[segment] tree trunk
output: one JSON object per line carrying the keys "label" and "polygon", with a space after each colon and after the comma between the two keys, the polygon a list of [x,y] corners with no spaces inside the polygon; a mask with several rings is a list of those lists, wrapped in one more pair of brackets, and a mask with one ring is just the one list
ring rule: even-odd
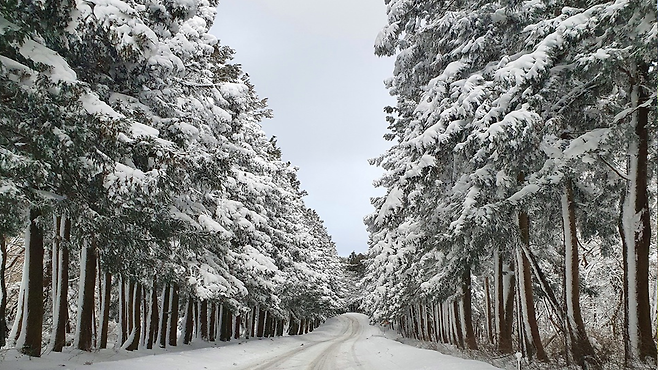
{"label": "tree trunk", "polygon": [[167,342],[167,336],[169,332],[168,327],[170,311],[170,288],[168,283],[163,283],[162,300],[162,308],[159,323],[158,340],[160,348],[166,348]]}
{"label": "tree trunk", "polygon": [[463,297],[462,301],[463,307],[463,314],[464,332],[465,336],[464,340],[468,349],[473,350],[477,350],[477,345],[474,333],[472,319],[471,285],[471,273],[470,266],[466,266],[462,278],[462,285]]}
{"label": "tree trunk", "polygon": [[169,310],[170,312],[168,326],[168,344],[172,346],[177,346],[177,336],[179,312],[179,291],[177,283],[172,283],[170,287],[170,303]]}
{"label": "tree trunk", "polygon": [[[530,267],[529,262],[522,250],[522,246],[517,246],[516,250],[518,278],[518,286],[521,296],[521,306],[520,308],[523,320],[524,331],[528,336],[528,340],[533,347],[538,360],[547,362],[548,358],[544,350],[539,333],[535,314]],[[527,213],[520,211],[518,215],[521,237],[521,241],[527,248],[529,245],[529,219]]]}
{"label": "tree trunk", "polygon": [[512,267],[509,263],[503,263],[503,258],[499,250],[494,250],[494,268],[495,300],[494,311],[497,336],[497,347],[498,351],[505,354],[513,352],[512,338],[514,297],[515,285],[514,271]]}
{"label": "tree trunk", "polygon": [[290,323],[288,333],[288,335],[297,335],[298,331],[298,327],[297,322],[291,314],[289,319]]}
{"label": "tree trunk", "polygon": [[459,311],[459,301],[454,301],[451,305],[452,313],[453,327],[455,334],[456,341],[459,348],[464,348],[464,342],[463,331],[460,318]]}
{"label": "tree trunk", "polygon": [[118,301],[119,315],[119,319],[118,317],[120,331],[119,336],[119,340],[122,345],[127,340],[128,332],[128,319],[127,321],[128,313],[127,303],[126,296],[126,284],[125,280],[122,275],[119,279],[119,297]]}
{"label": "tree trunk", "polygon": [[22,277],[21,284],[19,288],[19,293],[17,301],[17,306],[16,313],[9,336],[9,341],[10,346],[16,347],[20,335],[22,331],[23,325],[23,315],[25,308],[25,291],[27,286],[28,276],[25,272],[27,268],[25,265],[25,259],[24,264]]}
{"label": "tree trunk", "polygon": [[250,337],[254,337],[255,335],[256,321],[257,315],[257,307],[252,308],[252,309],[250,313],[250,326],[249,335]]}
{"label": "tree trunk", "polygon": [[567,319],[571,343],[570,348],[575,362],[584,369],[595,368],[600,367],[593,348],[586,333],[580,307],[579,263],[578,242],[576,230],[575,207],[571,180],[567,178],[565,186],[565,192],[562,196],[561,203],[563,219],[565,255],[565,291],[566,297]]}
{"label": "tree trunk", "polygon": [[433,313],[435,325],[436,335],[436,341],[439,342],[444,342],[444,340],[442,330],[442,323],[440,311],[441,309],[441,303],[439,302],[440,303],[435,303],[433,306]]}
{"label": "tree trunk", "polygon": [[4,234],[0,234],[0,349],[6,345],[6,339],[8,330],[6,318],[7,294],[7,290],[5,278],[7,255],[6,239]]}
{"label": "tree trunk", "polygon": [[133,333],[133,330],[135,326],[134,317],[134,295],[133,295],[135,287],[135,282],[131,279],[127,281],[126,298],[126,310],[127,330],[128,338],[125,340],[129,341]]}
{"label": "tree trunk", "polygon": [[23,274],[27,277],[25,286],[24,301],[20,334],[17,345],[20,349],[20,352],[34,357],[40,357],[41,352],[42,330],[42,324],[44,311],[43,302],[43,259],[44,255],[43,238],[43,230],[38,224],[37,218],[41,215],[41,211],[34,209],[30,209],[30,223],[25,241],[26,245],[25,252],[25,261]]}
{"label": "tree trunk", "polygon": [[131,280],[130,287],[129,313],[130,321],[129,323],[130,327],[130,334],[124,346],[126,350],[131,351],[137,350],[139,347],[141,331],[141,324],[142,326],[141,317],[142,293],[141,285]]}
{"label": "tree trunk", "polygon": [[151,292],[150,305],[148,317],[149,317],[148,324],[148,336],[146,342],[146,349],[152,349],[158,335],[158,331],[159,325],[158,321],[159,315],[158,309],[157,288],[157,281],[154,275],[153,282]]}
{"label": "tree trunk", "polygon": [[230,341],[232,334],[232,328],[233,320],[232,313],[228,307],[223,306],[222,313],[221,328],[221,332],[220,341]]}
{"label": "tree trunk", "polygon": [[427,327],[425,311],[425,307],[423,303],[422,302],[418,304],[418,306],[417,311],[419,323],[420,335],[421,340],[426,341],[427,341]]}
{"label": "tree trunk", "polygon": [[[649,99],[649,95],[640,85],[642,81],[637,76],[633,76],[631,95],[631,105],[634,110],[631,117],[631,123],[635,131],[630,140],[628,152],[628,181],[623,205],[620,232],[624,246],[625,299],[627,330],[625,344],[627,348],[626,359],[627,363],[638,360],[642,362],[656,365],[657,348],[653,337],[648,287],[649,250],[651,242],[651,228],[649,211],[647,182],[648,176],[648,143],[649,139],[648,126],[649,107],[642,107]],[[647,75],[646,67],[640,66],[639,74],[643,77]]]}
{"label": "tree trunk", "polygon": [[215,335],[216,317],[216,305],[215,303],[211,303],[209,323],[208,338],[209,341],[215,341],[216,337]]}
{"label": "tree trunk", "polygon": [[436,336],[435,323],[433,315],[434,310],[433,309],[433,305],[431,302],[427,302],[426,305],[425,317],[428,324],[428,341],[432,341],[436,342]]}
{"label": "tree trunk", "polygon": [[[519,348],[518,350],[524,358],[530,360],[534,354],[529,352],[533,345],[529,341],[528,330],[527,332],[526,327],[524,324],[524,319],[522,305],[522,292],[519,285],[518,289],[516,291],[516,301],[517,313],[517,317],[516,324],[517,322],[518,344]],[[521,276],[519,279],[519,284],[521,284]]]}
{"label": "tree trunk", "polygon": [[258,338],[262,338],[264,336],[265,320],[266,311],[259,308],[258,317],[257,336]]}
{"label": "tree trunk", "polygon": [[234,333],[233,338],[237,340],[240,338],[241,317],[240,314],[239,316],[238,314],[235,318]]}
{"label": "tree trunk", "polygon": [[130,316],[131,320],[130,324],[131,330],[128,340],[124,345],[126,350],[131,351],[137,350],[139,347],[141,331],[141,324],[142,326],[141,317],[142,293],[142,289],[140,284],[131,281],[130,285],[131,289],[130,298]]}
{"label": "tree trunk", "polygon": [[139,288],[141,292],[142,297],[141,302],[141,310],[142,314],[140,335],[139,348],[140,349],[146,348],[146,342],[148,338],[150,327],[150,306],[151,298],[149,294],[147,297],[147,290],[145,286],[139,284]]}
{"label": "tree trunk", "polygon": [[101,286],[101,309],[100,320],[100,339],[99,348],[103,349],[107,348],[107,344],[109,327],[109,313],[110,309],[111,289],[111,274],[108,272],[101,272],[102,279]]}
{"label": "tree trunk", "polygon": [[81,267],[79,284],[78,315],[75,338],[75,348],[85,351],[92,351],[94,298],[96,271],[96,250],[95,238],[92,234],[91,242],[87,241],[85,246],[82,248],[80,262]]}
{"label": "tree trunk", "polygon": [[194,321],[193,317],[194,313],[194,303],[192,297],[189,297],[187,303],[183,323],[184,321],[184,329],[182,337],[183,337],[183,344],[190,344],[192,340],[193,333],[194,327]]}
{"label": "tree trunk", "polygon": [[199,315],[200,323],[200,329],[201,339],[205,341],[209,341],[208,328],[208,300],[204,300],[200,302],[200,311]]}
{"label": "tree trunk", "polygon": [[277,322],[276,336],[283,336],[284,331],[284,327],[285,323],[283,319],[278,319]]}
{"label": "tree trunk", "polygon": [[263,335],[261,336],[266,337],[270,337],[271,331],[270,333],[271,327],[271,318],[272,320],[271,314],[267,311],[265,311]]}
{"label": "tree trunk", "polygon": [[486,335],[488,340],[490,344],[493,344],[494,342],[492,322],[491,301],[490,288],[490,283],[488,275],[484,280],[485,296],[485,309],[486,331]]}
{"label": "tree trunk", "polygon": [[418,316],[416,312],[416,305],[411,304],[410,309],[410,317],[412,318],[413,324],[413,338],[419,340],[421,339],[420,334],[420,330],[419,325]]}
{"label": "tree trunk", "polygon": [[[62,216],[53,216],[53,235],[50,264],[51,276],[51,290],[52,312],[53,323],[51,331],[51,347],[54,343],[56,331],[56,322],[58,314],[57,309],[57,305],[58,297],[57,292],[59,277],[58,278],[59,264],[58,260],[61,241],[60,231],[62,224]],[[54,352],[62,352],[60,350]]]}

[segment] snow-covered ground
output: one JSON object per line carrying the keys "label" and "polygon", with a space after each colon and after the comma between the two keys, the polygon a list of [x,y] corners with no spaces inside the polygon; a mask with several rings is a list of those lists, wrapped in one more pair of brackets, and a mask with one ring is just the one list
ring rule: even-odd
{"label": "snow-covered ground", "polygon": [[42,358],[26,358],[13,351],[3,353],[4,360],[0,360],[0,370],[82,369],[89,370],[200,370],[204,369],[221,370],[309,369],[342,370],[358,369],[369,370],[401,370],[410,369],[455,370],[496,370],[497,368],[485,363],[453,357],[434,351],[409,346],[387,338],[381,328],[368,325],[368,318],[361,314],[349,313],[331,319],[313,332],[303,336],[233,341],[206,348],[197,348],[193,346],[180,346],[173,351],[162,350],[129,352],[121,350],[105,350],[95,353],[70,352],[45,354]]}

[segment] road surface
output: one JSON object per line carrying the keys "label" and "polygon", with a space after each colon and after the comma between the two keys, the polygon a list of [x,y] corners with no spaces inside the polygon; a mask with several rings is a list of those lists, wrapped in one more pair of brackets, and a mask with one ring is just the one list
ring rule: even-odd
{"label": "road surface", "polygon": [[219,344],[213,347],[195,349],[195,345],[208,347],[209,343],[195,343],[191,346],[181,346],[158,350],[129,352],[109,349],[90,353],[75,351],[67,353],[50,353],[40,358],[29,359],[8,353],[0,361],[0,370],[35,370],[54,369],[87,370],[365,370],[494,370],[498,369],[486,363],[444,355],[438,352],[409,346],[385,337],[381,328],[369,325],[367,316],[361,314],[349,313],[332,318],[313,332],[305,335],[235,341]]}
{"label": "road surface", "polygon": [[304,341],[298,347],[280,351],[274,351],[265,359],[259,360],[233,367],[242,370],[385,370],[425,369],[448,370],[493,370],[497,368],[487,364],[443,355],[437,352],[413,347],[385,338],[381,329],[369,325],[366,315],[348,313],[332,319],[314,332],[297,338]]}

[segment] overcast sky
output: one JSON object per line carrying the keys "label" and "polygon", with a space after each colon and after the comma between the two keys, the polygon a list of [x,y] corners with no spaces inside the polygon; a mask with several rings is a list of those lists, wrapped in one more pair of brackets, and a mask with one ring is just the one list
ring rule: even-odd
{"label": "overcast sky", "polygon": [[265,133],[276,136],[284,158],[300,168],[298,174],[303,189],[307,191],[306,204],[318,212],[336,244],[340,255],[346,256],[353,250],[364,253],[367,249],[367,234],[361,219],[373,210],[368,198],[384,192],[371,186],[382,170],[369,165],[367,160],[384,152],[391,145],[381,138],[387,130],[383,106],[395,104],[382,83],[392,74],[393,62],[390,58],[379,58],[373,55],[374,39],[386,21],[384,0],[221,0],[212,33],[223,43],[236,50],[235,62],[242,64],[260,96],[268,98],[268,103],[274,112],[274,118],[263,122]]}

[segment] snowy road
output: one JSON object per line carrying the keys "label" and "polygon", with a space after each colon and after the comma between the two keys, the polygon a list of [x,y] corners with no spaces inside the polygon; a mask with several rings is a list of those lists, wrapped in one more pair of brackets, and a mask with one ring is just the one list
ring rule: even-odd
{"label": "snowy road", "polygon": [[[197,349],[181,346],[171,352],[153,352],[139,351],[131,353],[123,351],[116,352],[111,350],[93,354],[86,353],[52,354],[28,361],[0,362],[0,369],[26,369],[30,370],[45,369],[110,370],[299,370],[414,370],[418,369],[445,370],[496,370],[497,368],[485,363],[457,358],[434,351],[412,347],[387,338],[380,328],[368,325],[368,318],[361,314],[349,313],[331,319],[313,332],[306,335],[236,341],[221,344],[215,347]],[[121,356],[140,356],[120,360]]]}
{"label": "snowy road", "polygon": [[[304,339],[297,347],[282,346],[281,350],[274,350],[267,359],[233,367],[244,370],[294,370],[393,370],[416,369],[454,370],[492,370],[497,368],[490,365],[475,361],[466,360],[444,355],[437,352],[408,346],[384,337],[381,329],[368,325],[368,320],[365,315],[350,313],[332,319],[316,331],[298,339]],[[220,367],[217,369],[229,369],[230,367]]]}

